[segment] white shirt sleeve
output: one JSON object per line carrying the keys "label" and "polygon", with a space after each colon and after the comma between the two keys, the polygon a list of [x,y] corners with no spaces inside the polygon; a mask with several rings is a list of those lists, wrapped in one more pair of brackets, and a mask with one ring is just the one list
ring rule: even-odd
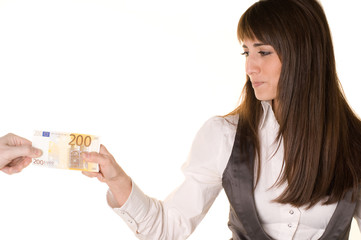
{"label": "white shirt sleeve", "polygon": [[139,239],[172,239],[176,240],[185,239],[192,233],[208,211],[222,188],[222,175],[230,156],[233,144],[235,129],[232,130],[232,124],[225,119],[220,117],[213,117],[204,124],[197,134],[193,142],[191,150],[187,161],[182,168],[185,178],[184,182],[163,201],[159,201],[144,194],[134,182],[131,194],[127,201],[121,208],[117,208],[110,191],[108,191],[107,199],[110,206],[129,226]]}

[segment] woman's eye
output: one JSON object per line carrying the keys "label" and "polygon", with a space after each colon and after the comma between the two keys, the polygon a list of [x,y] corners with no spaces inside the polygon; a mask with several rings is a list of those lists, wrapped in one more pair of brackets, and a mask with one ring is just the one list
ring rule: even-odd
{"label": "woman's eye", "polygon": [[240,54],[243,55],[247,57],[248,55],[249,57],[249,52],[246,51]]}
{"label": "woman's eye", "polygon": [[262,56],[266,56],[270,54],[271,54],[271,52],[261,51],[257,52]]}

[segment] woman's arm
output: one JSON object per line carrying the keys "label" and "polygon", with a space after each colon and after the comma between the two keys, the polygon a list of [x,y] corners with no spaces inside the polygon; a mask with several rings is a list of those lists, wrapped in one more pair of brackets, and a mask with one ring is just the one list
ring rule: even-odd
{"label": "woman's arm", "polygon": [[90,173],[84,172],[84,174],[90,177],[97,177],[99,180],[108,184],[109,188],[107,199],[109,204],[119,216],[123,218],[139,239],[186,239],[193,231],[208,211],[222,188],[222,177],[223,171],[227,163],[233,145],[234,133],[229,127],[230,125],[224,118],[216,117],[207,121],[195,137],[187,162],[183,165],[183,170],[185,177],[184,182],[163,201],[148,197],[140,189],[125,173],[119,166],[114,159],[104,147],[102,147],[100,153],[92,153],[84,155],[86,161],[99,163],[100,167],[100,173]]}

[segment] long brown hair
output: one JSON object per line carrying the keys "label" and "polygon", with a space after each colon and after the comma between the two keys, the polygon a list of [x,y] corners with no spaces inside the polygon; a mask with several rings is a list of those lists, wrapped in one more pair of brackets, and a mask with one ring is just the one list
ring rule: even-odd
{"label": "long brown hair", "polygon": [[[333,45],[330,31],[324,11],[316,0],[261,0],[250,7],[242,16],[239,22],[237,32],[239,40],[250,39],[256,39],[275,48],[282,62],[282,68],[278,86],[277,98],[279,103],[276,115],[280,125],[279,136],[283,138],[284,146],[284,168],[277,184],[287,183],[286,189],[275,201],[282,203],[288,203],[298,207],[306,205],[310,207],[327,197],[325,204],[335,203],[344,197],[349,190],[353,191],[354,200],[360,188],[361,170],[361,121],[352,110],[346,100],[337,76]],[[255,150],[259,156],[260,150],[258,136],[258,128],[262,111],[260,101],[256,99],[249,77],[247,75],[247,81],[242,92],[241,105],[230,114],[239,114],[241,124],[249,129],[248,133],[254,145]]]}

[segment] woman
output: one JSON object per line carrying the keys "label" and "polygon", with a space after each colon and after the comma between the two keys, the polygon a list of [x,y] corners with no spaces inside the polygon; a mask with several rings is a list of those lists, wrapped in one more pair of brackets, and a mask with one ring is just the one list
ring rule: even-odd
{"label": "woman", "polygon": [[159,201],[144,195],[131,179],[123,171],[103,145],[99,153],[83,153],[86,161],[100,163],[100,173],[83,173],[109,184],[108,203],[127,223],[140,239],[186,239],[205,215],[223,186],[231,205],[229,223],[234,239],[348,239],[351,221],[354,216],[361,228],[361,199],[360,195],[361,167],[361,121],[353,112],[346,101],[337,78],[331,34],[322,8],[316,0],[261,0],[250,7],[241,17],[238,27],[238,37],[244,49],[247,78],[239,107],[225,117],[213,117],[205,123],[196,136],[187,162],[184,166],[185,182],[164,201]]}

